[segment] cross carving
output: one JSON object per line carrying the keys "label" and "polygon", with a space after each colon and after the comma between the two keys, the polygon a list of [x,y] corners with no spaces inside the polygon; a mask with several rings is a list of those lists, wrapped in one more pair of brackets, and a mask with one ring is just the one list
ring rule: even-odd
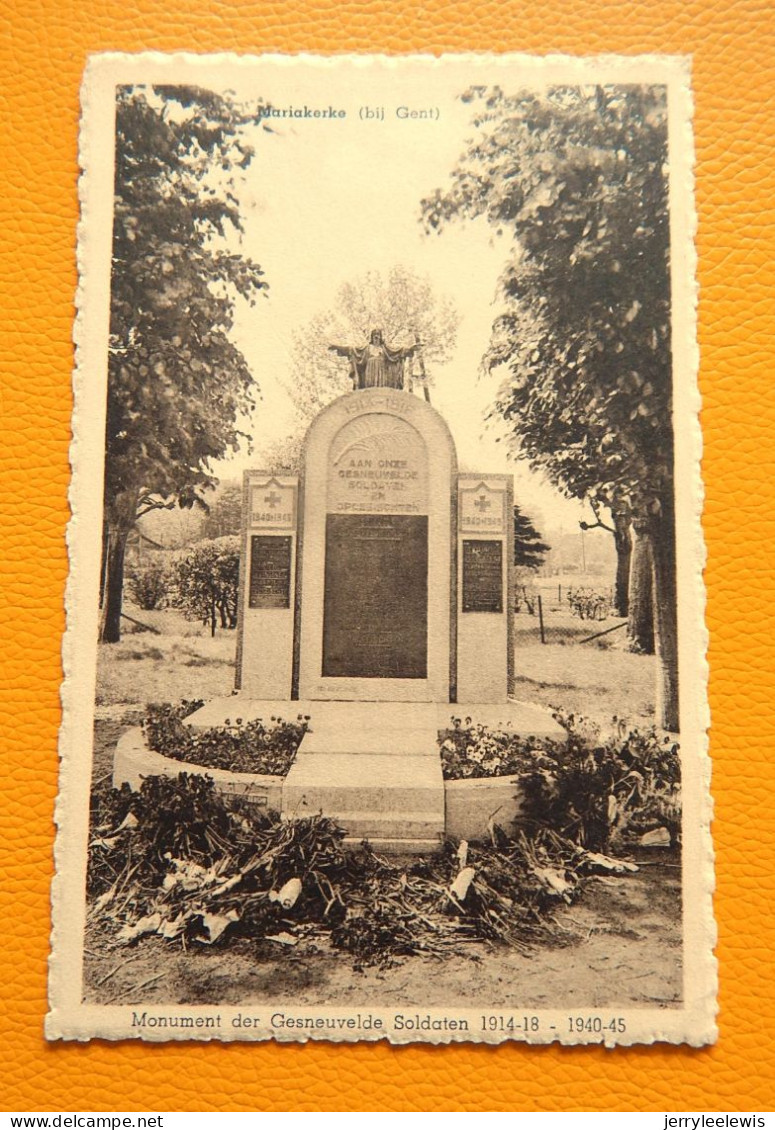
{"label": "cross carving", "polygon": [[270,508],[274,509],[281,501],[281,496],[277,492],[273,492],[268,495],[264,497],[264,502],[269,505]]}
{"label": "cross carving", "polygon": [[487,510],[491,507],[491,501],[485,497],[484,493],[476,500],[474,504],[476,508],[483,512]]}

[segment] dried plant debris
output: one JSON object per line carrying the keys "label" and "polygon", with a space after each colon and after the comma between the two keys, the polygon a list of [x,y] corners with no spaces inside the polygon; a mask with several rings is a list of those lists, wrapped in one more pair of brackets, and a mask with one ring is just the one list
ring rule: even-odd
{"label": "dried plant debris", "polygon": [[211,778],[182,774],[178,778],[148,777],[137,794],[126,788],[104,792],[99,802],[89,856],[90,925],[105,928],[114,945],[128,945],[147,935],[158,935],[174,944],[226,945],[234,938],[261,939],[292,947],[299,939],[328,938],[330,944],[352,955],[357,965],[385,965],[412,954],[436,957],[465,950],[471,942],[501,943],[524,950],[541,938],[562,936],[553,911],[576,898],[587,875],[633,869],[634,865],[591,853],[544,827],[510,837],[496,827],[487,846],[447,842],[432,856],[405,863],[380,857],[366,843],[357,851],[344,850],[345,829],[321,815],[284,822],[277,814],[230,806],[216,793]]}

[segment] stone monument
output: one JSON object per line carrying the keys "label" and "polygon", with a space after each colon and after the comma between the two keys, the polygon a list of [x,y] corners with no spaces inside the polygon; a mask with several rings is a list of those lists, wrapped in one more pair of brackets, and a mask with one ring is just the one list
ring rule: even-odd
{"label": "stone monument", "polygon": [[247,472],[238,659],[238,688],[249,698],[355,702],[506,703],[513,679],[512,552],[512,489],[509,475],[458,474],[454,442],[442,417],[428,403],[399,390],[372,388],[343,395],[320,413],[306,434],[301,477]]}
{"label": "stone monument", "polygon": [[545,711],[509,700],[513,684],[513,505],[511,476],[458,471],[455,445],[445,421],[431,405],[399,387],[372,385],[343,395],[319,413],[307,432],[300,474],[245,473],[236,684],[240,702],[210,702],[189,720],[196,726],[214,725],[229,717],[311,716],[311,723],[282,787],[282,813],[288,817],[319,811],[339,819],[354,842],[366,838],[381,849],[415,851],[435,847],[449,824],[437,737],[456,713],[525,735],[559,733]]}

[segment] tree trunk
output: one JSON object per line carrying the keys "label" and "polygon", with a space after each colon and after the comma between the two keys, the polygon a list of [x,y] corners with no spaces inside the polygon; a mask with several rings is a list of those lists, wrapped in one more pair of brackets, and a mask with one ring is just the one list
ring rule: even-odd
{"label": "tree trunk", "polygon": [[676,734],[679,730],[678,640],[677,617],[677,577],[675,519],[673,499],[669,496],[661,499],[661,512],[653,528],[653,548],[655,604],[655,626],[656,650],[659,661],[659,668],[657,688],[657,714],[661,727]]}
{"label": "tree trunk", "polygon": [[137,498],[134,492],[117,496],[106,511],[106,524],[108,531],[106,553],[107,559],[105,568],[103,617],[100,632],[100,641],[107,643],[119,642],[121,637],[121,623],[125,554],[127,540],[136,520],[137,508]]}
{"label": "tree trunk", "polygon": [[634,520],[632,524],[632,534],[628,597],[628,622],[627,633],[631,650],[643,654],[654,654],[655,649],[654,626],[654,570],[653,549],[650,522],[641,520]]}
{"label": "tree trunk", "polygon": [[103,525],[100,576],[99,608],[101,611],[104,607],[107,579],[108,557],[110,545],[110,527],[107,520],[103,520]]}
{"label": "tree trunk", "polygon": [[617,555],[617,566],[614,599],[615,610],[616,614],[622,617],[627,617],[629,609],[629,596],[630,566],[632,551],[632,546],[629,516],[613,512],[614,538]]}
{"label": "tree trunk", "polygon": [[121,620],[123,589],[125,550],[130,529],[111,529],[108,548],[105,587],[105,603],[101,634],[101,641],[107,643],[119,643],[121,636]]}

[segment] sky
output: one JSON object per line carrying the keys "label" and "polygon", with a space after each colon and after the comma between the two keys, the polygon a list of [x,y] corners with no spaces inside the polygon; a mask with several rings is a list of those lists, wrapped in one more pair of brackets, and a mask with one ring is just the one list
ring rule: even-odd
{"label": "sky", "polygon": [[[215,467],[219,477],[235,477],[247,466],[260,466],[261,449],[294,430],[293,406],[285,390],[290,372],[293,335],[316,315],[331,308],[340,287],[374,269],[384,275],[397,264],[429,279],[437,296],[450,299],[461,316],[456,351],[448,365],[433,367],[432,403],[447,421],[455,438],[461,468],[514,474],[516,502],[545,528],[578,529],[578,520],[590,515],[579,502],[564,499],[554,487],[520,461],[511,460],[484,419],[499,379],[479,376],[479,364],[488,342],[497,279],[509,250],[507,240],[495,238],[485,221],[451,225],[440,235],[425,235],[419,221],[420,199],[445,183],[471,132],[471,108],[456,97],[473,81],[485,77],[462,68],[418,67],[407,84],[407,73],[387,64],[380,67],[273,66],[245,77],[249,85],[236,87],[239,96],[257,95],[277,108],[344,109],[346,118],[271,119],[271,131],[255,130],[256,154],[239,193],[244,226],[240,250],[260,263],[270,289],[254,308],[241,304],[233,333],[260,385],[262,401],[246,429],[254,435],[255,455],[242,454]],[[523,85],[527,77],[516,72],[508,85]],[[426,117],[397,116],[423,110]]]}

